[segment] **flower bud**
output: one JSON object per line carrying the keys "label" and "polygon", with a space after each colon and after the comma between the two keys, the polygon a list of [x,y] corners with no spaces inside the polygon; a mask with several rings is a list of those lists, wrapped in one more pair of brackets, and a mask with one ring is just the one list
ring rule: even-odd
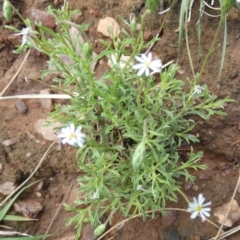
{"label": "flower bud", "polygon": [[146,2],[148,9],[152,12],[157,9],[158,6],[160,1],[158,0],[146,0]]}
{"label": "flower bud", "polygon": [[98,236],[97,237],[101,235],[105,232],[106,226],[105,224],[101,224],[95,228],[94,232],[94,236]]}
{"label": "flower bud", "polygon": [[143,139],[142,141],[137,147],[133,155],[132,162],[132,166],[134,171],[136,172],[140,167],[144,159],[145,153],[145,140]]}
{"label": "flower bud", "polygon": [[12,12],[13,14],[12,9],[12,7],[7,0],[4,0],[3,5],[3,14],[6,20],[9,21],[12,17]]}
{"label": "flower bud", "polygon": [[235,0],[223,0],[221,6],[221,10],[222,14],[227,14],[230,10],[235,4]]}
{"label": "flower bud", "polygon": [[135,17],[134,16],[130,23],[130,26],[132,33],[135,33],[137,29],[137,25]]}
{"label": "flower bud", "polygon": [[90,59],[92,56],[92,46],[89,42],[85,42],[83,45],[82,50],[83,54],[86,59]]}

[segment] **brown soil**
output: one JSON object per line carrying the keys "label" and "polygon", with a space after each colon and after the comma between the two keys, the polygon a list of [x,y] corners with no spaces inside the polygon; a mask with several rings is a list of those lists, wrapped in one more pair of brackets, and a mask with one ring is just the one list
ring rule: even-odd
{"label": "brown soil", "polygon": [[[210,90],[220,98],[229,96],[237,101],[226,106],[227,116],[219,117],[215,116],[208,122],[198,121],[195,131],[199,135],[201,142],[195,149],[205,150],[202,162],[209,167],[206,171],[192,172],[197,177],[194,186],[184,192],[190,197],[203,193],[207,200],[212,201],[212,209],[229,201],[233,193],[238,177],[238,163],[240,156],[239,146],[240,142],[240,110],[239,105],[240,97],[240,56],[240,39],[236,38],[240,31],[240,12],[236,9],[231,9],[228,18],[228,44],[223,72],[220,80],[218,77],[222,48],[223,33],[217,41],[216,48],[212,55],[199,84],[207,84]],[[38,119],[47,117],[48,111],[42,107],[39,100],[33,99],[23,101],[29,106],[26,114],[19,113],[15,107],[16,100],[8,100],[0,101],[0,162],[2,169],[0,173],[0,184],[10,181],[20,183],[32,172],[51,142],[45,140],[35,132],[34,125]],[[79,174],[75,158],[75,150],[65,145],[60,152],[55,146],[47,156],[34,178],[35,179],[43,179],[43,187],[38,198],[33,189],[22,195],[21,199],[31,198],[41,202],[44,208],[40,215],[38,221],[23,223],[10,223],[14,230],[21,232],[26,232],[33,235],[44,234],[63,198],[72,184],[72,189],[64,201],[72,206],[78,195],[76,179]],[[145,222],[138,218],[129,221],[119,228],[112,231],[105,239],[155,239],[186,239],[193,240],[208,239],[216,234],[217,230],[206,222],[202,223],[200,219],[191,221],[188,213],[180,212],[171,212],[167,218],[157,214],[155,219],[149,219]],[[131,12],[135,11],[139,16],[145,9],[138,11],[142,0],[98,0],[78,1],[68,0],[70,9],[78,9],[82,11],[81,21],[89,24],[88,34],[93,43],[103,37],[96,30],[99,19],[109,16],[114,18],[120,23],[118,16],[128,19]],[[11,22],[5,22],[0,11],[0,92],[5,87],[19,67],[26,53],[18,55],[13,54],[12,33],[3,26],[9,24],[22,28],[22,25],[16,15]],[[4,95],[13,95],[31,93],[39,93],[39,90],[47,88],[40,83],[34,81],[26,83],[24,76],[40,79],[40,70],[46,69],[46,57],[32,51],[23,68]],[[192,18],[188,26],[189,40],[195,71],[198,72],[208,51],[217,28],[219,19],[203,16],[202,21],[202,37],[201,41],[202,55],[200,62],[197,61],[197,44],[196,23],[198,19],[198,3],[195,3],[192,13]],[[161,40],[154,46],[154,50],[164,63],[177,59],[178,34],[174,31],[178,28],[180,2],[172,11],[165,25]],[[74,235],[74,226],[65,227],[66,218],[74,215],[62,208],[54,221],[50,232],[52,236],[47,239],[55,239]],[[14,3],[25,18],[31,18],[30,12],[32,8],[44,9],[51,3],[56,7],[61,6],[61,1],[35,1],[23,0],[19,3]],[[191,78],[192,74],[185,45],[182,52],[179,64],[184,73],[176,77],[183,79]],[[154,12],[147,19],[146,31],[157,34],[163,17]],[[92,239],[92,229],[87,225],[83,230],[82,240]],[[186,202],[179,196],[179,203],[169,203],[168,207],[186,208]],[[1,144],[5,139],[12,139],[15,143],[7,148]],[[117,213],[113,220],[113,225],[123,219]],[[240,239],[240,233],[236,233],[227,239],[234,240]],[[240,197],[237,193],[236,200],[240,201]],[[47,78],[46,82],[51,83],[51,79]],[[212,215],[211,220],[217,220]],[[12,209],[11,213],[16,214]]]}

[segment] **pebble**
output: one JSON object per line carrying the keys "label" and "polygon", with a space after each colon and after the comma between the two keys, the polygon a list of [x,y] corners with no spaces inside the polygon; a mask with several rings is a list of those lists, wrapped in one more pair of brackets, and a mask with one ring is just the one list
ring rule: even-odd
{"label": "pebble", "polygon": [[11,194],[16,188],[15,184],[13,183],[15,182],[6,182],[0,185],[0,193],[4,195],[5,196]]}
{"label": "pebble", "polygon": [[8,147],[14,144],[15,142],[13,140],[9,139],[5,140],[2,142],[2,144],[3,146]]}
{"label": "pebble", "polygon": [[28,108],[24,101],[20,100],[17,100],[15,103],[15,105],[18,111],[23,114],[27,113],[28,109]]}
{"label": "pebble", "polygon": [[[234,199],[230,208],[229,213],[226,220],[224,224],[224,226],[228,227],[232,227],[236,222],[240,220],[240,209],[238,204],[236,200]],[[229,200],[229,202],[223,205],[216,208],[214,212],[214,217],[215,215],[218,219],[218,223],[221,224],[222,224],[225,218],[226,213],[227,213],[230,202]]]}
{"label": "pebble", "polygon": [[39,22],[45,27],[47,27],[53,29],[55,27],[56,23],[54,17],[45,11],[37,9],[33,9],[35,8],[31,9],[31,14],[35,21]]}
{"label": "pebble", "polygon": [[184,188],[186,191],[190,189],[194,184],[192,181],[187,181],[186,183],[185,181]]}
{"label": "pebble", "polygon": [[38,119],[34,126],[34,128],[36,132],[41,134],[42,135],[44,139],[51,141],[57,140],[58,138],[57,139],[56,131],[53,130],[54,128],[62,126],[61,125],[61,123],[55,122],[57,123],[53,123],[49,126],[42,126],[46,123],[46,119]]}
{"label": "pebble", "polygon": [[106,17],[106,18],[100,20],[98,24],[97,31],[101,33],[105,36],[107,37],[111,37],[116,38],[120,32],[120,27],[116,20],[110,17]]}
{"label": "pebble", "polygon": [[40,192],[36,192],[35,194],[38,198],[42,197],[42,194]]}
{"label": "pebble", "polygon": [[77,12],[79,13],[75,13],[72,17],[73,22],[78,24],[82,23],[83,19],[83,15],[82,12]]}
{"label": "pebble", "polygon": [[151,31],[147,30],[145,32],[144,30],[143,37],[144,41],[150,41],[151,40],[153,36]]}
{"label": "pebble", "polygon": [[197,192],[199,190],[199,186],[195,184],[192,186],[192,189]]}

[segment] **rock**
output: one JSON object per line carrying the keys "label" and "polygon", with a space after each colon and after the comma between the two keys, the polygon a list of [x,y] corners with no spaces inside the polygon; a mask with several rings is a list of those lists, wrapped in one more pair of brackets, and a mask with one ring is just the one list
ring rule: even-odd
{"label": "rock", "polygon": [[168,211],[167,214],[167,216],[163,216],[161,220],[162,220],[162,225],[165,227],[170,227],[175,221],[177,217],[177,215],[176,211]]}
{"label": "rock", "polygon": [[78,24],[82,23],[83,19],[83,15],[82,12],[77,12],[79,13],[75,13],[72,17],[73,22]]}
{"label": "rock", "polygon": [[17,100],[15,104],[16,107],[19,112],[23,114],[27,113],[28,109],[28,108],[24,101],[20,100]]}
{"label": "rock", "polygon": [[2,144],[3,146],[8,147],[14,144],[15,142],[14,141],[10,139],[7,139],[3,141]]}
{"label": "rock", "polygon": [[18,201],[14,203],[14,207],[15,211],[16,211],[23,214],[23,216],[30,218],[35,219],[38,217],[39,212],[41,212],[43,208],[42,204],[39,202],[35,200],[29,199],[25,200],[18,200]]}
{"label": "rock", "polygon": [[118,24],[114,19],[110,17],[106,17],[106,18],[100,20],[98,24],[97,31],[101,33],[105,36],[107,37],[111,37],[116,38],[120,32],[120,28]]}
{"label": "rock", "polygon": [[55,27],[56,23],[54,17],[45,11],[37,9],[32,9],[31,12],[32,17],[38,22],[39,22],[45,27],[47,27],[53,29]]}
{"label": "rock", "polygon": [[195,183],[191,181],[187,181],[186,183],[185,181],[184,188],[186,191],[190,189],[194,184]]}
{"label": "rock", "polygon": [[[234,199],[230,208],[229,213],[224,224],[224,226],[228,227],[232,227],[234,224],[235,223],[240,220],[240,209],[236,200]],[[215,215],[218,219],[218,223],[221,224],[223,223],[224,219],[228,209],[230,202],[229,202],[225,204],[216,208],[214,212],[214,217]]]}
{"label": "rock", "polygon": [[5,196],[11,194],[16,188],[15,184],[13,183],[15,182],[6,182],[0,185],[0,193]]}
{"label": "rock", "polygon": [[49,126],[44,126],[42,125],[46,124],[46,119],[38,119],[34,126],[35,131],[39,133],[43,136],[44,139],[51,141],[57,140],[58,139],[56,133],[53,129],[61,126],[63,124],[56,122],[57,123],[53,123]]}
{"label": "rock", "polygon": [[192,189],[197,192],[199,190],[199,186],[195,184],[192,186]]}
{"label": "rock", "polygon": [[[51,111],[53,110],[52,99],[48,98],[43,98],[39,101],[41,102],[41,106],[46,109],[49,109],[47,110]],[[48,95],[46,94],[51,94],[51,89],[45,89],[41,90],[39,94],[43,94]]]}
{"label": "rock", "polygon": [[144,41],[150,41],[153,37],[152,32],[148,30],[144,31],[143,37]]}

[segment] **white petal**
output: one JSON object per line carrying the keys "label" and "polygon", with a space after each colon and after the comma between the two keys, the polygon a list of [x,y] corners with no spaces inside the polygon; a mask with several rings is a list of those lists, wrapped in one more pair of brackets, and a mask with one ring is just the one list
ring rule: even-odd
{"label": "white petal", "polygon": [[145,60],[141,57],[136,56],[136,58],[135,56],[136,60],[140,62],[141,63],[145,63]]}
{"label": "white petal", "polygon": [[137,70],[135,69],[140,69],[146,66],[144,65],[146,64],[140,63],[135,65],[134,64],[133,69]]}
{"label": "white petal", "polygon": [[204,220],[205,222],[206,218],[203,214],[204,213],[200,212],[200,215],[202,219],[203,222]]}
{"label": "white petal", "polygon": [[67,138],[66,134],[62,133],[61,133],[56,136],[59,138]]}
{"label": "white petal", "polygon": [[204,203],[205,199],[202,194],[199,194],[198,199],[198,203],[201,207],[203,203]]}
{"label": "white petal", "polygon": [[190,217],[191,219],[195,219],[197,217],[198,213],[198,211],[197,213],[196,211],[192,213]]}
{"label": "white petal", "polygon": [[73,123],[72,122],[69,126],[71,133],[74,133],[75,129],[75,127]]}
{"label": "white petal", "polygon": [[210,217],[210,213],[204,210],[201,211],[203,215],[204,214],[206,217]]}
{"label": "white petal", "polygon": [[147,76],[151,75],[150,74],[149,68],[146,68],[145,71],[145,75]]}
{"label": "white petal", "polygon": [[150,63],[152,59],[152,53],[150,51],[147,56],[147,59]]}
{"label": "white petal", "polygon": [[77,135],[81,133],[82,127],[83,126],[78,126],[76,130],[75,131],[76,136]]}
{"label": "white petal", "polygon": [[208,202],[204,204],[201,206],[203,207],[211,205],[211,202]]}
{"label": "white petal", "polygon": [[141,76],[145,71],[146,69],[147,68],[143,67],[140,69],[139,70],[137,73],[138,76]]}
{"label": "white petal", "polygon": [[150,62],[151,60],[152,59],[149,60],[148,56],[145,54],[141,54],[141,56],[144,61],[144,64],[146,62]]}
{"label": "white petal", "polygon": [[68,142],[68,138],[64,138],[63,140],[62,138],[62,144],[66,144]]}

